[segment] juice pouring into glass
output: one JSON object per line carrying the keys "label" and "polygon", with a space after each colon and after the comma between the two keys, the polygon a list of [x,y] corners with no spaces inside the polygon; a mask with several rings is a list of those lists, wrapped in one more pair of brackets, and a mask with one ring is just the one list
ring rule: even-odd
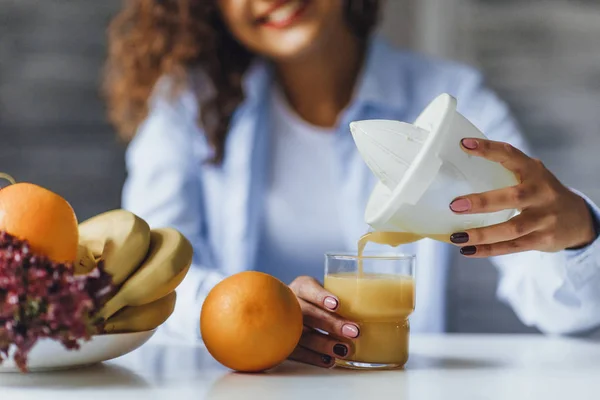
{"label": "juice pouring into glass", "polygon": [[339,315],[359,323],[360,336],[352,343],[353,349],[352,356],[336,362],[339,366],[351,368],[398,368],[404,366],[408,359],[409,329],[409,317],[415,307],[415,285],[414,280],[415,256],[392,254],[369,255],[347,254],[326,254],[324,286],[329,291],[336,295],[340,301]]}

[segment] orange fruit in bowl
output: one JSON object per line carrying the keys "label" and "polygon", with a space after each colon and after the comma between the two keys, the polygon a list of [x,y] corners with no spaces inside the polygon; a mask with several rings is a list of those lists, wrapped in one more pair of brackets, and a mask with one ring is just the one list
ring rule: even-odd
{"label": "orange fruit in bowl", "polygon": [[46,256],[54,262],[67,263],[74,262],[77,258],[79,235],[77,218],[71,206],[64,198],[53,192],[37,185],[29,183],[17,183],[0,189],[0,231],[4,231],[20,239],[28,242],[33,252]]}
{"label": "orange fruit in bowl", "polygon": [[223,280],[212,289],[206,298],[201,310],[200,325],[203,342],[211,355],[219,362],[230,369],[242,372],[260,372],[273,368],[285,360],[292,352],[298,343],[303,330],[303,316],[298,300],[289,287],[271,275],[253,271],[246,271],[231,276]]}

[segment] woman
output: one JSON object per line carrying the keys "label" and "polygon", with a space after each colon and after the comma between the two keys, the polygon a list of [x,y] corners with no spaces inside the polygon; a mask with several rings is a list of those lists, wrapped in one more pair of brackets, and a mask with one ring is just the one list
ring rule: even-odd
{"label": "woman", "polygon": [[[465,257],[492,257],[500,272],[499,296],[510,304],[523,322],[550,333],[577,333],[600,325],[600,243],[597,239],[598,208],[560,183],[540,162],[528,157],[523,139],[506,106],[484,85],[480,74],[466,67],[394,49],[373,33],[380,4],[375,0],[136,0],[128,2],[111,26],[107,87],[111,116],[124,138],[131,139],[126,156],[128,176],[123,195],[124,206],[147,220],[151,226],[174,226],[188,236],[195,249],[194,266],[179,290],[178,308],[164,329],[168,334],[199,340],[198,313],[204,296],[222,277],[251,268],[269,273],[287,282],[299,298],[307,327],[329,331],[331,337],[309,329],[290,358],[328,368],[336,357],[348,356],[349,348],[333,337],[359,337],[359,325],[335,314],[340,302],[320,286],[324,251],[356,249],[356,240],[367,230],[362,216],[375,179],[359,156],[347,128],[352,120],[379,118],[410,121],[437,95],[446,91],[458,99],[459,110],[494,141],[466,139],[456,145],[473,155],[501,163],[522,177],[518,186],[484,194],[466,194],[449,205],[456,213],[478,213],[518,207],[521,215],[499,226],[454,233],[451,238]],[[418,254],[417,310],[411,320],[412,331],[443,332],[443,289],[453,246],[425,239],[402,249]]]}

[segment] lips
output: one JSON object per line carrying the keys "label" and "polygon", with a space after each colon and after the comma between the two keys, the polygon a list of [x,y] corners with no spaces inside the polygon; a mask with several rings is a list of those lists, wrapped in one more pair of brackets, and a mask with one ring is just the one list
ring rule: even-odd
{"label": "lips", "polygon": [[283,0],[277,2],[273,7],[257,19],[258,23],[264,26],[276,28],[284,28],[289,26],[298,19],[308,6],[309,0]]}

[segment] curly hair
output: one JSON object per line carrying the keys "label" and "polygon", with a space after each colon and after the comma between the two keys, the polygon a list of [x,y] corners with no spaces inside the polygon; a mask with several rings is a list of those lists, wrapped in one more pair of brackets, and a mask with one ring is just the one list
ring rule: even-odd
{"label": "curly hair", "polygon": [[[214,95],[201,103],[199,122],[213,151],[213,155],[209,162],[220,165],[225,155],[225,143],[232,114],[244,98],[241,79],[255,56],[234,39],[220,16],[216,0],[128,0],[119,14],[111,21],[108,31],[108,58],[106,63],[103,89],[107,102],[109,120],[114,124],[121,138],[127,141],[132,139],[139,125],[148,115],[148,100],[158,79],[162,76],[171,76],[175,82],[173,96],[185,85],[188,72],[197,66],[205,72],[215,89]],[[377,22],[379,13],[379,0],[345,0],[345,17],[352,31],[359,39],[367,39]]]}

